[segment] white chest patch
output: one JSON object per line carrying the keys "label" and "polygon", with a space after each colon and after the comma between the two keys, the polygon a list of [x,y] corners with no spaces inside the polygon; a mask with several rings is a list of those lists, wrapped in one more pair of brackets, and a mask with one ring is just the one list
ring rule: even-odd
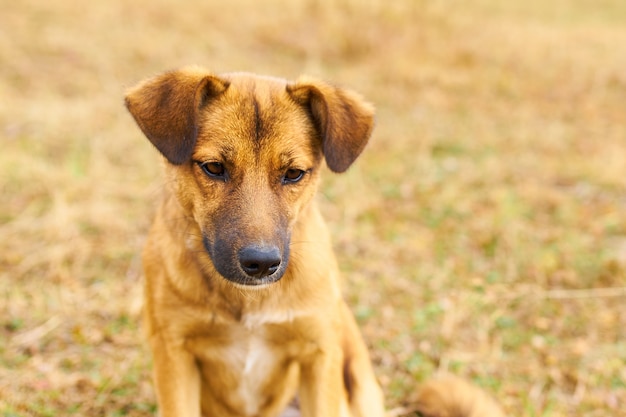
{"label": "white chest patch", "polygon": [[[221,378],[220,373],[211,373],[211,363],[218,363],[230,385],[230,389],[223,392],[214,400],[223,401],[233,408],[241,410],[241,414],[247,416],[258,416],[268,405],[280,407],[283,401],[288,401],[293,393],[289,392],[293,389],[298,368],[293,361],[293,352],[303,352],[296,339],[283,332],[278,332],[278,340],[275,332],[277,324],[279,329],[282,323],[290,323],[304,313],[284,310],[279,311],[248,314],[243,317],[240,325],[231,327],[232,331],[228,343],[216,345],[209,341],[205,347],[198,348],[207,363],[204,377],[208,379]],[[266,398],[271,392],[272,398]],[[287,333],[289,325],[284,329]],[[287,362],[291,364],[285,369]],[[219,379],[215,383],[220,384]]]}
{"label": "white chest patch", "polygon": [[261,390],[267,379],[267,375],[271,373],[272,369],[276,364],[276,359],[264,341],[258,336],[252,334],[248,341],[243,363],[243,372],[238,391],[244,405],[247,414],[252,415],[257,414],[263,400]]}

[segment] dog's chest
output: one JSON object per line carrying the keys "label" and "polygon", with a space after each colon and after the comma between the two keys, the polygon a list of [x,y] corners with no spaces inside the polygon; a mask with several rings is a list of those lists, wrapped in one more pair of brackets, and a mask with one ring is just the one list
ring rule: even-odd
{"label": "dog's chest", "polygon": [[230,363],[231,369],[236,371],[239,375],[239,383],[236,392],[247,414],[252,415],[256,414],[264,401],[265,393],[264,395],[265,387],[269,375],[273,374],[278,362],[276,354],[265,339],[260,335],[253,333],[246,338],[236,343],[229,349],[232,353],[231,357],[225,356],[226,361]]}
{"label": "dog's chest", "polygon": [[192,351],[201,365],[204,382],[203,393],[204,401],[217,401],[224,402],[228,409],[240,410],[241,414],[250,416],[263,415],[262,411],[289,401],[295,388],[299,356],[306,348],[291,331],[292,322],[281,316],[249,316],[236,325],[231,325],[216,332],[212,338],[210,334],[204,338],[196,340],[192,345]]}

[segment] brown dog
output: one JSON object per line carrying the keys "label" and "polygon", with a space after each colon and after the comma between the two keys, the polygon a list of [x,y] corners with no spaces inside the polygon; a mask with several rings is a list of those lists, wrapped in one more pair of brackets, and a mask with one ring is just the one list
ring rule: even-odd
{"label": "brown dog", "polygon": [[383,398],[354,319],[341,296],[339,274],[326,228],[313,198],[318,184],[323,158],[331,171],[344,172],[364,149],[373,127],[373,108],[354,93],[306,78],[292,84],[280,79],[243,74],[212,75],[198,68],[186,68],[149,79],[128,92],[125,103],[143,132],[165,158],[166,187],[144,251],[145,289],[145,321],[154,359],[154,377],[161,417],[238,416],[260,417],[280,415],[297,394],[303,417],[384,416]]}

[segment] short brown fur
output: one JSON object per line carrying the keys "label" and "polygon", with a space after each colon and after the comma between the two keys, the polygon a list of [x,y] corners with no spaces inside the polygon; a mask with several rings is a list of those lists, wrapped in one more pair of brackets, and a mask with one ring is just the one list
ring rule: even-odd
{"label": "short brown fur", "polygon": [[144,320],[154,359],[154,377],[161,417],[237,416],[262,417],[279,416],[297,394],[302,417],[384,416],[383,398],[354,318],[341,297],[339,274],[326,228],[314,201],[323,158],[334,172],[344,172],[364,149],[373,128],[373,108],[354,93],[306,77],[292,84],[280,79],[245,74],[213,75],[199,68],[186,68],[156,76],[129,90],[125,104],[144,133],[164,157],[165,193],[157,211],[144,252],[145,290]]}

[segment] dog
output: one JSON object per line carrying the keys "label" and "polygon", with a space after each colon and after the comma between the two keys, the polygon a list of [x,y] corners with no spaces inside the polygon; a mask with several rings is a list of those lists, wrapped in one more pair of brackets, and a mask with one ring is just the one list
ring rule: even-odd
{"label": "dog", "polygon": [[[246,73],[213,74],[199,67],[187,67],[149,78],[126,92],[125,105],[144,134],[162,155],[165,180],[164,195],[158,206],[143,253],[144,276],[144,326],[153,357],[154,383],[161,417],[270,417],[290,414],[296,397],[300,415],[307,417],[381,417],[385,415],[383,395],[353,315],[342,298],[339,272],[328,231],[314,199],[324,164],[336,174],[347,170],[366,147],[374,126],[374,107],[356,93],[306,76],[294,82]],[[425,390],[420,401],[428,415],[452,416],[456,406],[441,386],[436,384]]]}

